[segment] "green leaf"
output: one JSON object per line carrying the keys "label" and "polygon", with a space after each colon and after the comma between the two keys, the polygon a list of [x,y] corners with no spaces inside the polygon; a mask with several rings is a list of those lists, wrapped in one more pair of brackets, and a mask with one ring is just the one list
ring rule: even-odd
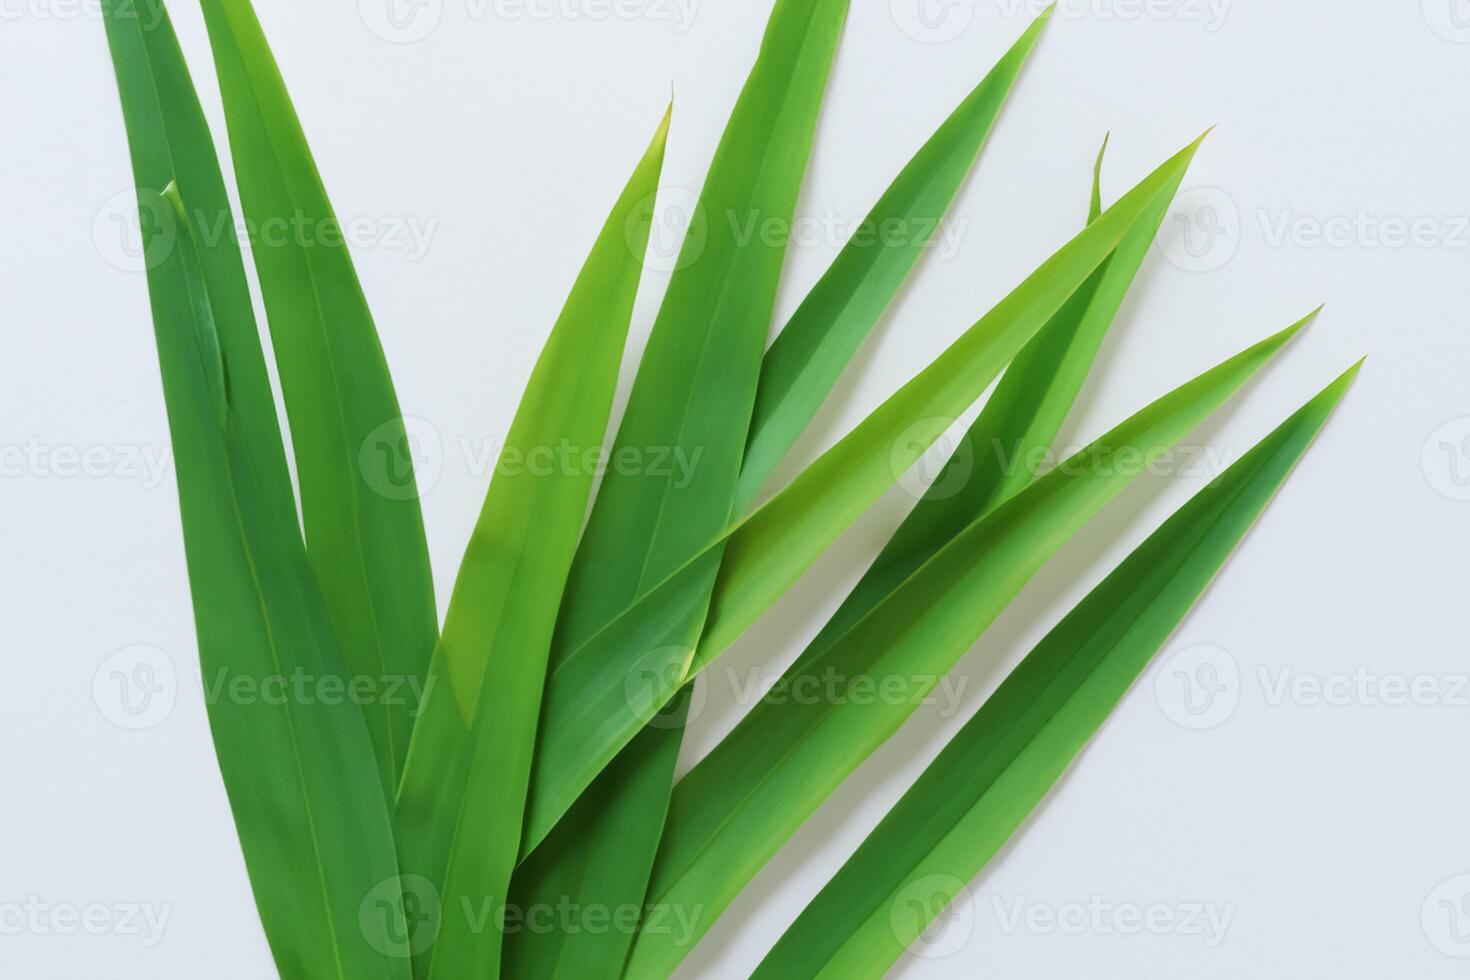
{"label": "green leaf", "polygon": [[782,980],[789,977],[880,978],[955,895],[955,890],[979,873],[1059,779],[1193,606],[1273,498],[1333,412],[1357,371],[1356,366],[1306,405],[1172,517],[1050,632],[951,742],[782,937],[754,975],[759,980]]}
{"label": "green leaf", "polygon": [[222,176],[206,124],[169,20],[157,0],[107,0],[102,9],[120,92],[144,226],[149,288],[175,459],[185,547],[212,735],[259,913],[280,974],[286,980],[407,980],[409,961],[396,935],[402,918],[388,809],[363,715],[356,705],[230,695],[233,689],[268,691],[301,675],[316,683],[344,683],[343,661],[300,536],[276,416]]}
{"label": "green leaf", "polygon": [[808,295],[766,354],[741,476],[737,511],[746,508],[813,418],[847,366],[925,252],[933,246],[933,236],[979,156],[1003,106],[1052,12],[1048,7],[919,151],[879,200],[852,239]]}
{"label": "green leaf", "polygon": [[[1055,255],[938,358],[772,500],[732,529],[601,630],[555,663],[548,685],[524,849],[540,842],[590,782],[691,677],[721,653],[798,578],[813,561],[905,472],[971,403],[1105,261],[1122,240],[1174,193],[1198,145],[1198,140],[1165,163]],[[711,555],[718,559],[725,548],[709,619],[696,651],[688,637],[691,610],[701,611],[710,598],[706,582]]]}
{"label": "green leaf", "polygon": [[[603,444],[640,277],[670,121],[666,115],[601,231],[527,385],[457,579],[443,634],[428,677],[434,682],[415,732],[396,812],[399,848],[404,869],[442,889],[443,918],[435,942],[416,964],[422,976],[497,976],[502,932],[479,918],[486,899],[504,903],[516,863],[548,653],[564,586],[594,482],[594,467],[537,461],[571,446],[576,452],[559,458],[577,461]],[[471,685],[478,696],[460,696]]]}
{"label": "green leaf", "polygon": [[[637,598],[703,549],[729,522],[786,247],[784,237],[752,236],[750,229],[772,221],[789,228],[813,141],[816,120],[849,0],[777,0],[755,65],[715,154],[699,202],[694,231],[687,236],[643,358],[612,454],[627,453],[643,465],[612,468],[601,486],[575,564],[562,617],[560,648],[565,651],[599,630]],[[693,472],[653,461],[677,455]]]}
{"label": "green leaf", "polygon": [[[829,648],[793,667],[779,683],[782,690],[822,689],[834,677],[838,689],[830,699],[771,699],[756,706],[734,731],[676,786],[650,892],[651,904],[678,910],[701,909],[696,939],[823,800],[873,751],[892,735],[1041,566],[1112,498],[1146,469],[1140,462],[1164,452],[1208,416],[1249,379],[1302,327],[1303,321],[1227,361],[1150,405],[996,510],[968,526]],[[632,976],[665,975],[690,949],[673,932],[641,933],[629,963]],[[858,693],[868,688],[885,692],[881,698]]]}
{"label": "green leaf", "polygon": [[[702,222],[687,239],[644,356],[611,456],[644,461],[631,472],[615,465],[601,486],[572,573],[558,629],[557,652],[570,650],[579,637],[600,628],[647,588],[687,562],[729,523],[786,246],[752,234],[770,221],[789,228],[811,149],[818,114],[849,0],[777,0],[759,54],[720,143],[698,204]],[[647,886],[681,739],[680,727],[652,727],[627,747],[608,773],[588,786],[579,805],[594,818],[574,821],[584,832],[553,842],[559,853],[523,871],[516,890],[530,904],[574,902],[580,908],[637,908]],[[593,972],[614,977],[632,940],[632,929],[597,931],[520,932],[509,957],[517,976]],[[669,642],[693,645],[700,631],[720,556],[715,551],[701,557],[695,577],[704,595],[685,607]],[[671,458],[675,465],[654,466],[653,460]]]}
{"label": "green leaf", "polygon": [[[252,251],[262,290],[292,436],[308,552],[354,681],[383,690],[419,691],[437,635],[437,616],[418,494],[400,410],[379,339],[342,236],[285,86],[248,0],[202,0],[221,89],[238,184],[248,226],[259,230]],[[381,698],[364,707],[385,785],[390,794],[397,786],[417,705],[409,698]]]}
{"label": "green leaf", "polygon": [[[861,580],[802,655],[813,657],[845,632],[968,524],[1015,494],[1034,479],[1036,464],[1045,456],[1078,395],[1105,336],[1137,274],[1168,211],[1169,201],[1161,197],[1151,213],[1126,237],[1115,252],[1020,353],[923,498],[898,529]],[[1094,170],[1090,223],[1100,216],[1100,173],[1106,143]]]}

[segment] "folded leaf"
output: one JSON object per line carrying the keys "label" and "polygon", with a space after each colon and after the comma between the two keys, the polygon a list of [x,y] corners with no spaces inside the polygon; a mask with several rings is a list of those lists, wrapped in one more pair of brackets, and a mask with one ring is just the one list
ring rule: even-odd
{"label": "folded leaf", "polygon": [[[502,931],[480,915],[487,898],[503,904],[516,863],[547,659],[562,593],[592,489],[595,470],[575,462],[603,444],[641,272],[655,193],[664,156],[669,119],[666,115],[604,226],[533,371],[461,567],[429,678],[434,681],[416,729],[395,816],[402,867],[438,888],[444,911],[433,945],[423,942],[416,972],[435,977],[498,976]],[[470,680],[480,685],[478,699],[456,696]],[[466,701],[486,706],[471,716]]]}
{"label": "folded leaf", "polygon": [[[238,185],[248,226],[258,230],[252,251],[261,286],[291,430],[309,558],[323,592],[353,680],[380,690],[419,691],[437,635],[437,613],[410,448],[384,354],[343,238],[282,79],[248,0],[201,0],[222,93]],[[380,697],[364,705],[387,792],[396,789],[417,705],[408,697]]]}
{"label": "folded leaf", "polygon": [[[1042,565],[1145,467],[1132,461],[1154,459],[1199,424],[1263,366],[1306,321],[1301,322],[1251,348],[1155,402],[994,511],[967,527],[824,652],[793,667],[780,682],[781,690],[833,690],[832,697],[771,699],[758,704],[726,739],[676,786],[650,892],[652,904],[702,912],[696,939],[798,827],[865,758],[894,733]],[[635,945],[629,972],[635,977],[664,975],[689,951],[670,933],[643,933]]]}
{"label": "folded leaf", "polygon": [[934,235],[978,157],[1003,106],[1052,12],[1048,7],[928,141],[893,182],[776,339],[764,359],[750,437],[741,472],[738,511],[746,508],[813,418],[857,350],[883,314],[926,250],[934,246]]}
{"label": "folded leaf", "polygon": [[755,973],[756,980],[782,980],[789,977],[880,978],[955,896],[951,890],[978,874],[1062,775],[1199,598],[1288,477],[1347,390],[1356,367],[1307,404],[1173,516],[1051,631],[963,728],[783,936]]}
{"label": "folded leaf", "polygon": [[[1172,195],[1198,146],[1198,140],[1160,167],[1053,257],[931,364],[772,500],[736,526],[554,665],[548,685],[525,843],[526,852],[542,840],[586,786],[691,677],[721,653],[793,583],[947,428],[944,418],[955,418],[980,396],[999,373],[1107,259],[1125,237]],[[726,547],[708,623],[696,650],[687,638],[691,611],[701,611],[709,601],[707,561]]]}
{"label": "folded leaf", "polygon": [[407,980],[409,963],[398,935],[402,918],[388,809],[362,711],[351,702],[231,696],[232,690],[268,691],[304,676],[314,684],[346,684],[344,664],[300,536],[276,416],[218,160],[170,22],[157,0],[107,0],[102,9],[119,86],[144,225],[149,287],[174,454],[187,561],[212,735],[259,913],[280,975],[287,980]]}

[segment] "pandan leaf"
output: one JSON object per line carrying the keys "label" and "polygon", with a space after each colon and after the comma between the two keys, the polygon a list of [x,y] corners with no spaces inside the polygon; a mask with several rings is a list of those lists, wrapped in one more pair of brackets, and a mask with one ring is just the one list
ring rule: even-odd
{"label": "pandan leaf", "polygon": [[955,896],[948,888],[975,877],[1058,781],[1200,597],[1289,476],[1350,386],[1356,366],[1301,409],[1173,516],[1051,631],[963,728],[781,938],[753,976],[760,980],[881,977]]}
{"label": "pandan leaf", "polygon": [[[308,552],[353,678],[383,690],[420,691],[438,627],[427,548],[409,446],[385,356],[344,241],[285,86],[248,0],[201,0],[221,89],[242,204],[249,226],[262,230],[252,250],[262,290],[291,431]],[[412,697],[381,697],[364,706],[387,791],[396,789],[417,707]]]}
{"label": "pandan leaf", "polygon": [[[853,625],[968,524],[1015,494],[1033,479],[1037,463],[1044,458],[1081,389],[1102,342],[1144,260],[1169,207],[1162,197],[1151,214],[1123,240],[1117,251],[1088,280],[1009,366],[974,425],[967,431],[926,494],[889,541],[865,575],[802,655],[813,657]],[[1101,215],[1100,176],[1105,144],[1094,169],[1090,223]]]}
{"label": "pandan leaf", "polygon": [[[416,967],[421,976],[498,976],[502,932],[478,907],[489,899],[503,904],[516,863],[548,653],[563,589],[593,486],[593,468],[538,464],[538,457],[567,445],[582,451],[603,445],[651,225],[652,205],[663,163],[669,120],[666,115],[599,235],[527,385],[457,580],[440,643],[428,676],[435,682],[416,729],[396,812],[399,848],[405,872],[431,882],[440,893],[443,915],[433,945],[425,942]],[[471,681],[479,686],[478,698],[458,696]],[[477,702],[493,707],[470,714]]]}
{"label": "pandan leaf", "polygon": [[398,933],[402,917],[388,808],[362,711],[353,703],[233,696],[233,690],[267,691],[300,675],[317,682],[345,682],[345,666],[300,535],[275,411],[223,181],[205,120],[167,15],[157,0],[106,0],[102,9],[119,87],[144,225],[149,290],[173,446],[185,545],[212,736],[259,913],[280,975],[287,980],[408,980],[408,959]]}
{"label": "pandan leaf", "polygon": [[[866,337],[875,326],[926,250],[934,246],[933,236],[979,156],[1001,110],[1052,13],[1048,7],[919,151],[879,200],[856,234],[804,300],[766,354],[740,482],[738,511],[746,508],[813,418]],[[881,229],[901,228],[896,240],[886,238]]]}
{"label": "pandan leaf", "polygon": [[[872,752],[895,731],[1056,550],[1145,469],[1127,461],[1154,458],[1196,427],[1269,361],[1306,320],[1237,355],[1150,405],[996,510],[967,527],[830,647],[789,671],[780,682],[785,690],[809,689],[809,678],[837,677],[842,691],[831,699],[771,699],[755,706],[735,730],[676,786],[650,892],[650,902],[664,908],[701,910],[696,939],[827,796]],[[632,977],[665,975],[691,948],[673,932],[641,933],[629,963]],[[866,685],[902,686],[902,696],[846,696]]]}
{"label": "pandan leaf", "polygon": [[816,120],[849,0],[777,0],[756,62],[715,154],[698,205],[702,233],[688,235],[656,321],[612,452],[641,461],[637,465],[611,468],[600,489],[572,573],[562,616],[560,650],[569,649],[604,626],[630,603],[702,550],[729,522],[786,247],[785,237],[750,236],[751,227],[772,222],[789,228],[813,143]]}
{"label": "pandan leaf", "polygon": [[[524,851],[541,841],[590,782],[695,673],[709,663],[780,596],[947,428],[942,418],[957,418],[1108,258],[1124,239],[1174,191],[1200,143],[1196,141],[1160,167],[1047,262],[931,364],[772,500],[719,538],[707,549],[554,665],[548,685]],[[725,549],[710,617],[696,649],[687,639],[690,614],[709,602],[707,561]]]}
{"label": "pandan leaf", "polygon": [[[729,524],[786,246],[784,236],[769,241],[751,232],[772,221],[789,228],[811,149],[818,114],[849,0],[777,0],[759,54],[715,155],[698,205],[704,222],[687,238],[639,370],[611,457],[645,461],[634,473],[615,466],[599,490],[563,604],[556,651],[565,651],[689,559]],[[520,874],[518,905],[552,893],[555,906],[573,900],[579,908],[637,908],[647,887],[681,738],[680,725],[651,728],[626,748],[608,772],[588,787],[579,805],[597,819],[576,821],[584,832],[555,843],[558,852]],[[537,975],[550,964],[570,973],[593,972],[614,977],[632,940],[631,928],[596,931],[521,931],[508,958],[515,975]],[[714,551],[701,557],[697,577],[705,597],[686,606],[671,642],[693,645],[700,631],[720,556]],[[653,467],[660,457],[676,464]]]}
{"label": "pandan leaf", "polygon": [[[765,356],[736,507],[742,510],[810,418],[927,247],[929,235],[916,233],[922,221],[937,221],[948,208],[977,157],[1047,18],[1043,15],[961,105],[900,175],[864,222],[867,229],[887,228],[896,223],[913,233],[897,242],[859,236],[849,243]],[[540,908],[572,901],[580,906],[619,909],[627,919],[641,903],[673,781],[685,705],[677,702],[615,759],[517,875],[513,908]],[[522,931],[507,944],[508,970],[521,976],[616,977],[633,934],[628,930],[557,930]]]}

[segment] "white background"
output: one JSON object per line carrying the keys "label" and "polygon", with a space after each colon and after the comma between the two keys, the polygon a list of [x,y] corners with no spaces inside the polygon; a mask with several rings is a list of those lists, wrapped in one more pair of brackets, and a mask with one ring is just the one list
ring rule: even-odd
{"label": "white background", "polygon": [[[929,257],[799,451],[807,460],[923,365],[1082,223],[1091,161],[1105,130],[1114,133],[1105,186],[1110,199],[1207,126],[1218,123],[1062,440],[1074,446],[1204,368],[1327,300],[1321,321],[1199,437],[1230,460],[1359,356],[1370,355],[1362,378],[1283,495],[1065,782],[978,881],[951,926],[896,971],[904,978],[1463,977],[1470,939],[1470,691],[1464,690],[1470,475],[1470,268],[1466,161],[1470,143],[1470,5],[1463,1],[1069,0],[1042,42],[953,217],[959,249]],[[273,977],[206,730],[171,470],[151,468],[168,443],[143,276],[131,270],[111,217],[130,204],[131,173],[101,22],[70,0],[0,0],[0,194],[0,464],[0,975],[33,980]],[[415,43],[385,41],[382,1],[257,2],[341,217],[382,236],[355,253],[407,413],[428,421],[440,445],[424,506],[440,594],[446,594],[489,477],[476,454],[502,439],[534,357],[597,228],[675,88],[677,105],[665,183],[696,188],[761,36],[769,1],[637,2],[634,16],[592,17],[574,3],[435,0],[408,20]],[[1140,482],[1050,566],[962,665],[962,711],[922,710],[775,859],[689,960],[680,977],[740,978],[1032,642],[1208,475]],[[934,0],[938,30],[922,31],[910,0],[856,0],[833,77],[801,213],[854,220],[1023,28],[1033,8],[1018,0]],[[897,491],[724,661],[734,671],[779,670],[833,607],[911,502]],[[129,731],[99,668],[143,644],[165,690],[140,731]],[[692,763],[736,718],[728,673],[717,667],[687,749]],[[841,240],[821,235],[792,249],[778,323],[830,261]],[[1175,917],[1159,934],[1125,935],[1107,915],[1048,930],[1044,917],[1096,903]],[[199,11],[180,0],[174,16],[217,132],[223,132]],[[1181,696],[1202,665],[1223,685],[1210,711],[1192,716]],[[1223,936],[1181,924],[1195,904],[1231,917]],[[1282,678],[1337,687],[1336,704],[1277,690]],[[652,276],[639,307],[635,348],[646,334],[663,281]],[[95,935],[65,927],[64,910],[100,904]],[[161,937],[122,918],[128,907],[168,916]],[[1432,704],[1382,703],[1416,679]],[[63,913],[60,924],[25,922],[25,905]],[[414,245],[388,230],[408,221],[427,236]]]}

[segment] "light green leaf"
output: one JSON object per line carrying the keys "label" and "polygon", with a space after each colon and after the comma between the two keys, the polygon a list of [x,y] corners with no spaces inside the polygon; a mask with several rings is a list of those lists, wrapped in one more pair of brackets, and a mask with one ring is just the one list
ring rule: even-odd
{"label": "light green leaf", "polygon": [[[1303,326],[1303,321],[1227,361],[1150,405],[996,510],[968,526],[830,647],[794,667],[780,682],[783,690],[801,690],[835,677],[839,692],[829,700],[775,699],[756,705],[735,730],[676,786],[650,892],[650,903],[675,909],[701,909],[697,937],[828,795],[873,751],[892,735],[1042,565],[1145,467],[1129,461],[1155,459],[1206,418],[1251,377]],[[664,975],[689,951],[673,934],[646,932],[639,937],[630,960],[632,977]],[[884,690],[883,698],[858,695],[866,687]]]}
{"label": "light green leaf", "polygon": [[1048,7],[927,142],[893,182],[779,335],[765,356],[746,455],[742,467],[737,510],[743,511],[756,497],[769,476],[809,424],[865,338],[875,326],[934,238],[964,179],[973,168],[1001,110],[1052,13]]}
{"label": "light green leaf", "polygon": [[175,460],[185,546],[211,731],[259,913],[280,975],[287,980],[407,980],[408,960],[397,934],[402,918],[388,809],[362,712],[353,704],[229,696],[236,684],[267,691],[302,675],[317,683],[345,683],[343,661],[301,539],[274,407],[219,163],[170,22],[157,0],[106,0],[102,10],[120,91],[143,222],[149,289]]}
{"label": "light green leaf", "polygon": [[1356,366],[1306,405],[1172,517],[1050,632],[949,744],[783,936],[755,973],[756,980],[880,978],[967,882],[988,863],[1070,765],[1199,598],[1283,484],[1332,413],[1357,371]]}
{"label": "light green leaf", "polygon": [[[502,933],[498,924],[480,915],[487,901],[504,904],[516,863],[547,659],[561,598],[592,489],[594,470],[578,466],[544,468],[535,461],[544,453],[574,446],[577,458],[603,444],[642,268],[654,197],[663,162],[669,120],[666,116],[604,225],[530,378],[461,567],[429,678],[433,684],[415,732],[395,817],[403,869],[436,886],[444,913],[434,942],[415,963],[420,976],[498,976]],[[459,696],[472,683],[478,697]]]}
{"label": "light green leaf", "polygon": [[777,0],[758,58],[714,156],[695,218],[655,324],[612,453],[640,461],[635,466],[613,466],[601,486],[570,578],[557,648],[564,653],[606,625],[636,599],[702,550],[729,522],[786,247],[784,236],[751,235],[750,229],[771,221],[789,228],[812,145],[816,120],[849,0]]}
{"label": "light green leaf", "polygon": [[[418,494],[400,410],[379,339],[344,241],[285,86],[248,0],[201,0],[224,102],[238,185],[248,227],[259,229],[252,251],[262,290],[291,430],[309,558],[323,591],[352,679],[378,690],[419,690],[437,635],[437,616]],[[409,698],[380,697],[364,705],[387,792],[397,787],[417,705]]]}
{"label": "light green leaf", "polygon": [[[611,457],[643,461],[632,470],[614,465],[599,491],[568,586],[553,663],[585,633],[597,630],[645,590],[688,561],[729,523],[786,246],[752,233],[770,222],[789,228],[807,164],[825,86],[849,0],[777,0],[756,62],[715,154],[699,203],[699,222],[686,241],[644,356]],[[629,745],[607,773],[588,786],[579,805],[597,819],[575,821],[584,832],[555,841],[559,854],[528,866],[516,888],[526,902],[574,903],[581,908],[637,908],[647,886],[681,739],[679,726],[651,728]],[[510,957],[518,976],[592,973],[614,977],[633,938],[630,928],[601,931],[520,932]],[[705,596],[688,605],[668,642],[692,645],[697,638],[720,560],[714,551],[701,557],[696,577]]]}
{"label": "light green leaf", "polygon": [[[1161,197],[1150,214],[1126,237],[1115,252],[1020,353],[923,498],[898,529],[861,580],[802,655],[815,656],[862,617],[968,524],[1015,494],[1033,479],[1037,463],[1045,456],[1083,385],[1099,348],[1147,254],[1170,205]],[[1103,155],[1101,151],[1094,172],[1090,223],[1101,215],[1100,174]]]}
{"label": "light green leaf", "polygon": [[[1119,243],[1173,194],[1198,145],[1198,140],[1165,163],[1055,255],[938,358],[772,500],[555,664],[549,680],[525,842],[527,852],[545,837],[587,785],[690,678],[722,652],[798,578],[812,562],[904,473],[972,402],[1117,248]],[[701,610],[709,600],[707,562],[726,548],[710,617],[696,651],[687,637],[691,610]]]}

